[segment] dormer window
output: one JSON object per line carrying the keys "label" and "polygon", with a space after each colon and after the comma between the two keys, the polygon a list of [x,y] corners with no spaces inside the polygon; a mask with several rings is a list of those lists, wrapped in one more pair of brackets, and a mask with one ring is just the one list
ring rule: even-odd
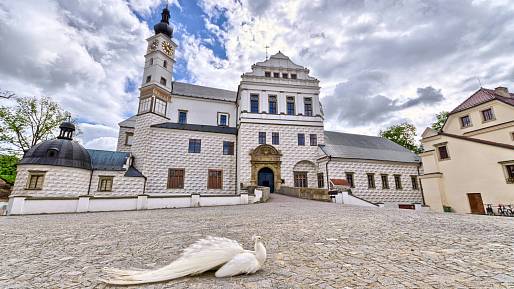
{"label": "dormer window", "polygon": [[297,74],[291,74],[291,79],[297,79]]}
{"label": "dormer window", "polygon": [[265,72],[265,77],[271,77],[271,72]]}
{"label": "dormer window", "polygon": [[160,84],[166,86],[167,82],[167,80],[163,77],[161,77],[160,82]]}
{"label": "dormer window", "polygon": [[167,68],[167,62],[168,61],[164,60],[163,65],[164,68]]}
{"label": "dormer window", "polygon": [[149,83],[151,80],[151,75],[148,75],[146,79],[146,83]]}
{"label": "dormer window", "polygon": [[273,75],[274,78],[279,78],[280,77],[280,73],[276,72],[274,72]]}
{"label": "dormer window", "polygon": [[290,77],[289,76],[288,73],[282,73],[282,78],[286,79]]}
{"label": "dormer window", "polygon": [[464,128],[471,127],[472,125],[471,120],[469,115],[465,115],[467,116],[464,116],[460,118],[461,122],[461,127]]}
{"label": "dormer window", "polygon": [[59,150],[56,148],[52,148],[48,149],[47,153],[47,157],[52,158],[57,157]]}

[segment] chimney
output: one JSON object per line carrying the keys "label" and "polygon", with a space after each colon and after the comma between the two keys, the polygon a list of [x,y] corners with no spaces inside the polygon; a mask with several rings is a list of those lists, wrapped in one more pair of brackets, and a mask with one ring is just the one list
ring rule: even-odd
{"label": "chimney", "polygon": [[510,98],[511,96],[507,88],[505,87],[496,87],[494,91],[495,91],[496,94],[504,97]]}

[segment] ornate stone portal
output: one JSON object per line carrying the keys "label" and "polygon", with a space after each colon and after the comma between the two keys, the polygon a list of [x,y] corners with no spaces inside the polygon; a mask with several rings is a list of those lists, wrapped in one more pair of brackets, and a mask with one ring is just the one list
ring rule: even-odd
{"label": "ornate stone portal", "polygon": [[264,144],[259,146],[250,152],[251,160],[251,186],[257,186],[258,178],[258,174],[260,170],[264,168],[268,168],[273,171],[274,179],[274,185],[275,191],[279,191],[281,184],[281,158],[282,154],[274,147],[270,145]]}

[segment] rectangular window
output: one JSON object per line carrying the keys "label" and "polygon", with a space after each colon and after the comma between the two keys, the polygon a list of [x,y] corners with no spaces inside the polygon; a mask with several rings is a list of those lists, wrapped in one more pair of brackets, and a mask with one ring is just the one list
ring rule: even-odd
{"label": "rectangular window", "polygon": [[141,99],[140,101],[139,110],[140,115],[141,113],[150,112],[151,108],[152,100],[153,99],[149,97],[147,98]]}
{"label": "rectangular window", "polygon": [[99,176],[98,191],[103,192],[108,192],[112,191],[113,179],[113,177],[111,176]]}
{"label": "rectangular window", "polygon": [[508,164],[510,165],[505,165],[505,167],[507,178],[506,180],[508,184],[514,184],[514,164]]}
{"label": "rectangular window", "polygon": [[495,119],[495,117],[493,113],[492,108],[487,109],[482,111],[483,120],[484,122],[489,121],[491,121]]}
{"label": "rectangular window", "polygon": [[389,186],[388,175],[381,175],[382,187],[382,189],[387,189],[391,188]]}
{"label": "rectangular window", "polygon": [[150,62],[149,60],[151,66],[152,64],[153,66],[153,58],[150,58]]}
{"label": "rectangular window", "polygon": [[304,112],[306,116],[312,116],[312,98],[304,98]]}
{"label": "rectangular window", "polygon": [[259,132],[258,135],[258,143],[261,144],[266,144],[266,133],[264,132]]}
{"label": "rectangular window", "polygon": [[168,177],[167,188],[170,189],[183,189],[184,187],[184,180],[185,170],[183,169],[175,169],[173,168],[168,170]]}
{"label": "rectangular window", "polygon": [[146,83],[149,83],[151,80],[151,75],[148,75],[146,79]]}
{"label": "rectangular window", "polygon": [[250,97],[250,111],[253,113],[258,113],[259,111],[259,95],[253,94]]}
{"label": "rectangular window", "polygon": [[27,184],[26,189],[31,190],[40,190],[43,188],[43,184],[44,180],[45,172],[30,172],[29,175]]}
{"label": "rectangular window", "polygon": [[310,134],[310,146],[317,146],[317,135],[315,134]]}
{"label": "rectangular window", "polygon": [[208,170],[208,189],[222,189],[222,170]]}
{"label": "rectangular window", "polygon": [[294,97],[287,97],[287,114],[290,115],[295,115],[295,101]]}
{"label": "rectangular window", "polygon": [[418,181],[417,176],[413,175],[411,177],[412,189],[414,190],[418,190],[419,186],[418,185]]}
{"label": "rectangular window", "polygon": [[234,142],[226,141],[224,141],[223,144],[223,155],[234,155]]}
{"label": "rectangular window", "polygon": [[201,151],[201,140],[199,139],[189,139],[189,147],[188,152],[191,153],[200,153]]}
{"label": "rectangular window", "polygon": [[473,124],[471,124],[471,120],[469,116],[470,115],[465,115],[467,116],[464,116],[460,118],[461,122],[461,125],[464,129],[465,127],[469,127]]}
{"label": "rectangular window", "polygon": [[277,100],[276,96],[270,96],[268,97],[269,109],[269,113],[272,114],[276,114],[277,112]]}
{"label": "rectangular window", "polygon": [[187,122],[187,111],[179,110],[178,115],[178,123],[181,124],[186,124]]}
{"label": "rectangular window", "polygon": [[167,68],[167,62],[165,59],[163,62],[163,67],[166,68]]}
{"label": "rectangular window", "polygon": [[166,86],[167,82],[167,80],[163,77],[161,77],[160,82],[160,84]]}
{"label": "rectangular window", "polygon": [[307,178],[307,172],[294,172],[294,186],[297,187],[308,187]]}
{"label": "rectangular window", "polygon": [[286,79],[289,78],[288,75],[288,73],[282,73],[282,78]]}
{"label": "rectangular window", "polygon": [[165,116],[166,114],[166,108],[167,104],[166,101],[162,100],[158,98],[155,98],[154,108],[154,112],[157,114]]}
{"label": "rectangular window", "polygon": [[277,132],[272,132],[272,144],[275,145],[279,145],[279,133]]}
{"label": "rectangular window", "polygon": [[400,189],[398,190],[402,189],[401,176],[399,175],[394,175],[395,185],[396,189]]}
{"label": "rectangular window", "polygon": [[377,186],[375,186],[375,181],[374,174],[372,173],[368,173],[367,176],[368,184],[368,188],[373,189]]}
{"label": "rectangular window", "polygon": [[355,188],[354,181],[354,174],[352,173],[346,173],[346,179],[348,182],[351,188]]}
{"label": "rectangular window", "polygon": [[298,145],[300,146],[304,146],[305,144],[305,134],[301,133],[299,133],[298,136]]}
{"label": "rectangular window", "polygon": [[324,175],[323,173],[319,173],[317,174],[318,188],[323,188],[324,186]]}
{"label": "rectangular window", "polygon": [[297,79],[297,74],[291,74],[291,79]]}
{"label": "rectangular window", "polygon": [[125,137],[125,145],[127,146],[131,146],[133,143],[133,139],[134,133],[132,132],[126,132]]}
{"label": "rectangular window", "polygon": [[447,146],[445,145],[441,146],[439,146],[437,147],[439,155],[439,159],[442,160],[444,160],[449,159],[449,155],[448,153]]}
{"label": "rectangular window", "polygon": [[219,117],[219,125],[222,126],[227,126],[228,124],[228,115],[226,114],[220,114]]}
{"label": "rectangular window", "polygon": [[280,76],[281,75],[277,72],[274,72],[273,75],[274,78],[279,78]]}
{"label": "rectangular window", "polygon": [[271,72],[265,72],[265,77],[271,77]]}

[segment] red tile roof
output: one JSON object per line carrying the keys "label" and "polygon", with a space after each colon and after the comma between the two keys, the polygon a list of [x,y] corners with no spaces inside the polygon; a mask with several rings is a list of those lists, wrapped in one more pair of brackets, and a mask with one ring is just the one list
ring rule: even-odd
{"label": "red tile roof", "polygon": [[514,106],[514,94],[510,92],[511,98],[499,95],[493,90],[484,88],[481,88],[477,91],[462,103],[449,113],[454,113],[462,111],[492,100],[497,100],[513,106]]}
{"label": "red tile roof", "polygon": [[350,185],[348,181],[345,179],[330,179],[330,180],[333,185],[340,186],[348,186]]}

